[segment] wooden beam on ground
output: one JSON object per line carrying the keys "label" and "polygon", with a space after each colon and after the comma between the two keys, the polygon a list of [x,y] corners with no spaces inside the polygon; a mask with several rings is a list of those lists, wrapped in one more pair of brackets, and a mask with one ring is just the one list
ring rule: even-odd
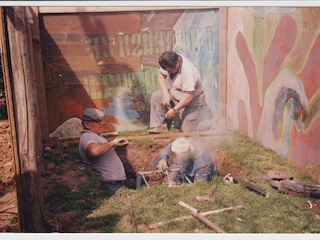
{"label": "wooden beam on ground", "polygon": [[133,229],[133,232],[135,233],[139,232],[137,230],[137,226],[136,224],[134,211],[132,203],[130,196],[127,197],[128,203],[130,210],[131,221]]}
{"label": "wooden beam on ground", "polygon": [[[189,216],[184,216],[169,220],[165,221],[161,221],[156,223],[150,224],[148,226],[149,229],[154,229],[171,222],[178,222],[183,221],[188,219],[192,219],[194,217],[191,215],[187,215]],[[225,208],[209,211],[204,212],[200,212],[201,215],[206,216],[218,214],[222,213],[226,211],[234,211],[239,209],[243,207],[241,206],[234,206],[236,207],[231,207]]]}
{"label": "wooden beam on ground", "polygon": [[183,137],[202,136],[208,136],[213,135],[217,133],[217,131],[204,131],[202,132],[186,132],[170,133],[156,134],[152,134],[141,136],[134,136],[124,137],[128,140],[135,140],[152,139],[163,139],[170,138]]}
{"label": "wooden beam on ground", "polygon": [[[185,132],[169,133],[155,134],[151,134],[139,136],[130,136],[126,137],[122,136],[125,138],[129,141],[135,140],[156,139],[162,139],[173,138],[182,137],[203,136],[211,136],[218,133],[221,130],[217,130],[198,132]],[[80,136],[72,136],[68,137],[61,137],[55,138],[59,141],[63,141],[64,142],[63,146],[67,146],[71,144],[78,144],[79,142]],[[110,134],[106,133],[102,135],[108,139],[113,139],[118,136],[117,134],[113,133]]]}
{"label": "wooden beam on ground", "polygon": [[267,192],[264,190],[254,185],[249,183],[238,177],[233,177],[233,182],[236,183],[240,183],[244,185],[245,187],[251,191],[255,192],[265,197],[268,197],[269,196]]}
{"label": "wooden beam on ground", "polygon": [[187,204],[182,201],[179,201],[179,205],[186,208],[191,211],[192,216],[198,219],[208,226],[209,227],[218,233],[225,233],[225,231],[223,230],[215,224],[209,220],[204,216],[196,209]]}

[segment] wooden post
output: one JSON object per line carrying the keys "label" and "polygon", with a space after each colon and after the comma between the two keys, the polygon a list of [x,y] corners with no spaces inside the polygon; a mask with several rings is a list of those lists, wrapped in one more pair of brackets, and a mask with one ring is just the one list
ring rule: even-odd
{"label": "wooden post", "polygon": [[16,156],[15,160],[18,204],[20,231],[33,233],[48,232],[49,228],[45,221],[43,199],[40,174],[40,157],[41,151],[39,143],[41,141],[39,131],[39,114],[37,94],[33,72],[31,55],[30,50],[32,45],[29,41],[28,32],[28,27],[25,7],[4,7],[4,14],[6,18],[8,39],[8,63],[10,83],[12,91],[12,107],[14,115],[13,126],[16,131]]}
{"label": "wooden post", "polygon": [[[17,147],[16,130],[14,124],[14,118],[12,98],[12,92],[10,82],[9,71],[8,52],[7,48],[8,48],[7,44],[5,18],[3,11],[3,8],[1,8],[0,14],[1,28],[0,39],[1,45],[0,43],[1,51],[1,58],[3,74],[4,84],[5,89],[6,101],[8,119],[10,126],[10,132],[12,149],[15,166],[16,171],[19,167],[18,162],[16,161],[18,158]],[[22,203],[18,201],[19,206],[19,210]],[[18,181],[16,181],[17,189],[18,187]],[[19,232],[20,230],[20,225],[18,230]]]}
{"label": "wooden post", "polygon": [[34,73],[35,75],[38,98],[39,109],[40,117],[39,115],[41,130],[41,136],[43,141],[47,141],[49,139],[48,118],[46,101],[45,90],[45,84],[43,68],[43,61],[41,48],[40,43],[41,45],[40,38],[40,31],[38,11],[38,7],[32,7],[29,12],[32,18],[33,22],[30,26],[31,35],[30,38],[32,42],[34,55],[33,53],[34,67]]}
{"label": "wooden post", "polygon": [[227,7],[220,7],[219,10],[219,116],[221,117],[219,123],[221,127],[226,127],[227,125],[227,98],[227,39]]}

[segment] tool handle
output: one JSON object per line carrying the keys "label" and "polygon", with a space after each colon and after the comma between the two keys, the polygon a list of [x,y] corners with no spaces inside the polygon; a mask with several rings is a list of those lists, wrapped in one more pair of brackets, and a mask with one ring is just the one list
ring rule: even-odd
{"label": "tool handle", "polygon": [[210,198],[211,198],[217,187],[214,185],[210,188],[210,191],[209,191],[207,196]]}
{"label": "tool handle", "polygon": [[258,188],[258,187],[251,184],[237,177],[233,177],[234,182],[237,183],[238,183],[238,182],[242,184],[247,188],[250,190],[255,192],[264,196],[267,196],[267,192],[262,189]]}

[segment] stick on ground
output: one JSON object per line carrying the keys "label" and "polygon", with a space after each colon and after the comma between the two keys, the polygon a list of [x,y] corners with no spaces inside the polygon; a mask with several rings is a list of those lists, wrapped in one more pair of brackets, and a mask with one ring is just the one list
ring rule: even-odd
{"label": "stick on ground", "polygon": [[137,233],[137,228],[135,220],[135,216],[131,200],[130,196],[127,197],[128,201],[128,204],[130,208],[131,222],[132,222],[133,230],[134,233]]}
{"label": "stick on ground", "polygon": [[[156,223],[150,224],[148,225],[149,229],[155,229],[163,225],[167,224],[171,222],[178,222],[183,221],[188,219],[192,219],[194,217],[191,215],[187,215],[189,216],[184,216],[169,220],[165,221],[161,221]],[[231,207],[214,210],[205,212],[200,212],[201,215],[206,216],[217,214],[219,214],[226,211],[232,211],[237,210],[243,207],[241,206],[234,206],[236,207]]]}
{"label": "stick on ground", "polygon": [[218,233],[225,233],[225,231],[224,231],[219,227],[205,217],[198,212],[200,211],[196,209],[181,201],[179,201],[179,205],[184,207],[190,210],[192,215],[203,222],[205,224],[212,229]]}

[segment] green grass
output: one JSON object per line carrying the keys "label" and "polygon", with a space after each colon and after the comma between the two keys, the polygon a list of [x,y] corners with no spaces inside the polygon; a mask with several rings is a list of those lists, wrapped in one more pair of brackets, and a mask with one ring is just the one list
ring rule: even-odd
{"label": "green grass", "polygon": [[[303,197],[281,194],[271,187],[269,182],[264,179],[268,170],[280,170],[304,182],[313,183],[309,177],[299,172],[284,159],[269,149],[265,149],[257,142],[236,132],[228,132],[208,138],[208,146],[212,145],[224,152],[228,161],[230,161],[246,174],[245,180],[267,191],[270,196],[264,197],[250,191],[241,184],[228,184],[224,182],[223,177],[215,177],[209,182],[200,182],[190,185],[170,188],[166,185],[153,186],[149,188],[144,186],[137,190],[127,189],[121,189],[114,193],[99,190],[97,182],[88,171],[90,182],[79,187],[77,192],[73,192],[65,186],[57,182],[51,193],[45,197],[45,202],[55,207],[54,212],[75,211],[77,214],[67,232],[74,232],[131,233],[132,228],[128,198],[129,195],[134,209],[135,219],[139,233],[151,232],[147,226],[153,223],[190,215],[190,211],[180,206],[177,202],[182,201],[202,212],[235,206],[242,206],[240,210],[224,212],[206,217],[227,233],[320,233],[319,213],[309,211],[306,206],[308,200],[312,201],[316,200]],[[214,232],[199,220],[193,218],[179,222],[172,222],[164,225],[152,231],[157,233],[180,232],[178,233]],[[210,203],[199,202],[194,198],[198,195],[206,195],[213,184],[217,186]],[[76,159],[76,151],[67,149],[69,155]],[[140,143],[149,145],[154,144],[152,140]]]}

